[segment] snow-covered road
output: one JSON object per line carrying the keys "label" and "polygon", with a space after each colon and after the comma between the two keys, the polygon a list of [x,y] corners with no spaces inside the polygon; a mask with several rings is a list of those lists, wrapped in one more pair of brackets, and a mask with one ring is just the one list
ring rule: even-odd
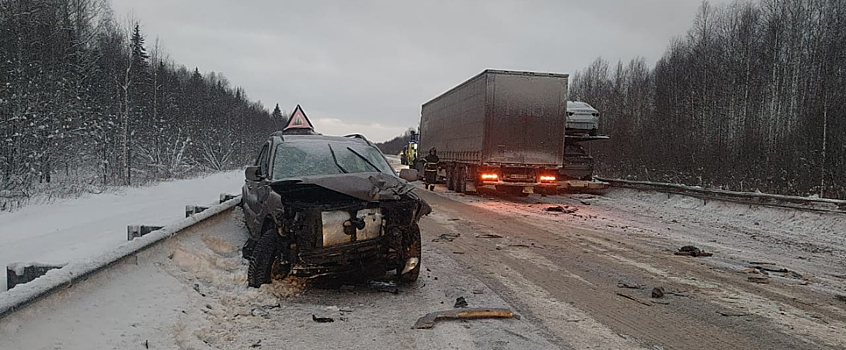
{"label": "snow-covered road", "polygon": [[[27,206],[17,211],[0,213],[0,265],[4,267],[11,262],[63,263],[78,259],[85,259],[112,248],[126,241],[126,225],[134,224],[163,225],[184,218],[184,205],[189,204],[202,205],[216,203],[220,193],[239,194],[244,179],[242,170],[212,174],[204,177],[164,182],[149,187],[134,187],[108,193],[58,201],[48,204]],[[0,281],[0,291],[6,291],[6,276],[4,272]]]}

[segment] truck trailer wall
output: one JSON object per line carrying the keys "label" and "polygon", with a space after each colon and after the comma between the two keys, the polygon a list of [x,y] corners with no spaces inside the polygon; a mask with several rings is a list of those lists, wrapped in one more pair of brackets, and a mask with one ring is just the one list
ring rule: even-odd
{"label": "truck trailer wall", "polygon": [[567,76],[558,74],[498,71],[487,70],[477,76],[423,105],[420,125],[421,151],[425,152],[432,147],[436,147],[442,160],[472,163],[488,163],[557,166],[561,166],[563,162],[567,91]]}
{"label": "truck trailer wall", "polygon": [[488,162],[559,166],[563,165],[564,143],[564,135],[566,119],[567,79],[554,76],[503,74],[489,74],[488,79],[489,106],[493,109],[489,116],[488,136],[487,138]]}
{"label": "truck trailer wall", "polygon": [[477,163],[482,161],[485,147],[486,109],[487,78],[485,74],[480,74],[428,103],[423,106],[421,116],[420,133],[421,157],[428,153],[429,148],[435,147],[438,151],[439,157],[444,161],[464,161]]}

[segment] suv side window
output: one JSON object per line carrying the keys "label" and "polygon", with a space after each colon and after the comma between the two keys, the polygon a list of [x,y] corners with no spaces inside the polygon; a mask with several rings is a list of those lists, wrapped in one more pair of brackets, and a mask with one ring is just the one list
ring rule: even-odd
{"label": "suv side window", "polygon": [[262,176],[267,177],[268,175],[268,164],[269,152],[269,148],[266,143],[262,148],[258,157],[255,165],[260,167]]}

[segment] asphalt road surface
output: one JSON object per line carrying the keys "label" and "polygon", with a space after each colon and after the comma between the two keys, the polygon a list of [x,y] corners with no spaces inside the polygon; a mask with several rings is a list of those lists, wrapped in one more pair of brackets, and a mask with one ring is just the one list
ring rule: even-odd
{"label": "asphalt road surface", "polygon": [[[846,304],[829,293],[837,283],[769,271],[767,284],[750,282],[748,277],[764,277],[729,258],[727,249],[715,248],[713,257],[674,256],[680,237],[646,233],[666,224],[640,210],[633,212],[602,205],[608,199],[579,196],[512,198],[486,193],[476,197],[447,193],[440,187],[434,192],[419,191],[435,211],[421,221],[424,257],[420,279],[415,285],[398,286],[389,280],[324,286],[293,277],[256,289],[246,287],[246,263],[240,256],[240,247],[246,237],[239,209],[191,229],[170,241],[81,284],[0,321],[0,349],[175,349],[361,349],[638,349],[837,349],[846,347]],[[444,321],[427,330],[410,329],[417,319],[429,312],[452,309],[457,297],[463,297],[470,307],[510,308],[521,318]],[[821,259],[836,253],[829,250],[802,256]],[[548,212],[549,203],[561,204],[565,212]],[[663,298],[651,297],[655,287],[663,288]],[[318,323],[313,317],[331,318],[334,322]]]}

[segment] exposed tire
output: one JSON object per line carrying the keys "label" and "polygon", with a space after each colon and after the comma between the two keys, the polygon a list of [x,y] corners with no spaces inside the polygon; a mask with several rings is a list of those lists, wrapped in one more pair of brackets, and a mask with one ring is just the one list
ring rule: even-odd
{"label": "exposed tire", "polygon": [[249,237],[242,248],[242,257],[245,259],[250,259],[251,256],[256,245],[256,241]]}
{"label": "exposed tire", "polygon": [[[413,269],[405,274],[401,275],[400,278],[401,282],[406,283],[413,283],[417,281],[420,271],[422,263],[422,243],[420,231],[418,224],[415,223],[407,233],[403,241],[404,245],[403,249],[405,250],[404,254],[405,258],[417,257],[419,260],[417,266]],[[402,272],[402,267],[400,267],[398,272]]]}
{"label": "exposed tire", "polygon": [[465,193],[466,191],[466,170],[464,167],[460,167],[456,169],[456,178],[455,191],[458,193]]}
{"label": "exposed tire", "polygon": [[[282,263],[281,256],[283,242],[282,238],[278,235],[275,228],[271,227],[264,232],[262,236],[256,243],[249,260],[250,260],[248,272],[248,286],[257,288],[264,284],[270,283],[272,275],[274,271],[274,265]],[[289,273],[290,269],[285,260],[285,263],[278,273],[284,278]]]}

